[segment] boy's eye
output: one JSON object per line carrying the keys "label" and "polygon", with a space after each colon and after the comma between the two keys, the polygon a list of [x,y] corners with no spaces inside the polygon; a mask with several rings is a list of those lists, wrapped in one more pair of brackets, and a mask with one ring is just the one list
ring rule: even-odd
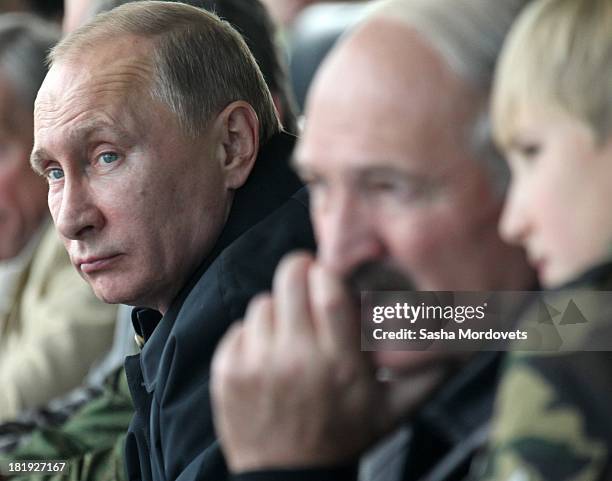
{"label": "boy's eye", "polygon": [[112,152],[106,152],[99,155],[98,159],[101,163],[106,164],[110,164],[118,160],[120,156],[116,153]]}
{"label": "boy's eye", "polygon": [[535,143],[524,143],[526,144],[521,144],[517,146],[517,150],[518,154],[525,159],[532,159],[537,156],[540,152],[540,145]]}

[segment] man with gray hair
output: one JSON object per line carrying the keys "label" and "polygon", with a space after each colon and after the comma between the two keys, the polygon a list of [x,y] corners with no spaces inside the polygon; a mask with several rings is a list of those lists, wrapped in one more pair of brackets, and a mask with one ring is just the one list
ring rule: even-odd
{"label": "man with gray hair", "polygon": [[126,4],[96,18],[67,37],[50,53],[51,67],[38,95],[35,112],[35,141],[31,161],[34,168],[48,179],[50,211],[74,266],[104,301],[139,306],[131,316],[143,352],[126,360],[126,375],[136,411],[126,439],[127,476],[134,479],[191,479],[201,474],[217,480],[226,472],[215,441],[208,399],[208,366],[214,347],[231,320],[242,315],[250,296],[268,287],[278,258],[291,248],[312,246],[307,207],[301,197],[292,197],[302,185],[286,163],[294,138],[282,132],[269,90],[256,63],[239,33],[212,13],[180,3],[144,1]]}
{"label": "man with gray hair", "polygon": [[32,142],[32,115],[36,94],[46,73],[45,58],[48,51],[59,39],[59,33],[54,26],[30,14],[0,14],[0,387],[0,421],[12,420],[25,409],[37,407],[79,385],[93,362],[104,353],[111,343],[116,309],[97,300],[87,285],[72,269],[68,258],[48,218],[45,182],[33,173],[28,163]]}
{"label": "man with gray hair", "polygon": [[[386,446],[363,464],[363,479],[389,480],[414,479],[442,480],[463,479],[475,449],[483,445],[491,413],[499,354],[487,352],[470,356],[395,351],[359,352],[360,323],[345,283],[359,279],[362,290],[376,290],[375,274],[387,278],[386,289],[405,289],[399,275],[409,279],[418,291],[523,290],[533,287],[534,277],[522,251],[504,244],[496,229],[503,202],[504,169],[486,134],[487,103],[495,61],[511,23],[526,1],[464,0],[393,0],[384,4],[333,51],[317,76],[307,104],[305,130],[295,156],[296,167],[310,188],[312,216],[318,243],[317,259],[298,253],[283,261],[275,276],[273,294],[254,299],[243,322],[227,334],[214,356],[212,381],[213,403],[217,429],[230,470],[241,480],[354,479],[351,463],[385,434],[394,431]],[[405,417],[411,416],[409,430],[403,428]]]}

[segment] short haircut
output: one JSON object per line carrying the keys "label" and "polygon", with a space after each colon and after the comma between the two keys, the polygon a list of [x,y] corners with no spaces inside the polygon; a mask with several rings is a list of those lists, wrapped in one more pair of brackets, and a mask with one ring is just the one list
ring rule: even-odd
{"label": "short haircut", "polygon": [[7,80],[18,98],[18,104],[24,107],[29,112],[33,111],[35,98],[47,72],[46,57],[50,50],[60,38],[60,32],[57,26],[31,14],[23,13],[0,14],[0,72]]}
{"label": "short haircut", "polygon": [[612,132],[612,2],[608,0],[538,0],[528,7],[513,28],[506,44],[497,69],[492,107],[495,138],[504,149],[512,136],[517,113],[527,103],[536,103],[561,110],[586,124],[601,142],[605,141]]}
{"label": "short haircut", "polygon": [[[284,130],[293,134],[297,134],[296,105],[294,95],[289,80],[287,63],[276,42],[277,32],[276,26],[266,8],[260,0],[181,0],[181,2],[196,7],[201,8],[214,13],[231,24],[243,37],[254,57],[272,94],[277,95],[283,112],[282,121]],[[93,3],[88,13],[91,18],[100,13],[106,12],[124,4],[139,0],[98,0]]]}
{"label": "short haircut", "polygon": [[[491,90],[495,66],[499,54],[508,31],[521,10],[530,0],[388,0],[380,3],[377,11],[372,15],[392,19],[404,24],[413,29],[441,56],[452,72],[487,97]],[[471,131],[471,138],[465,140],[471,145],[475,156],[484,163],[501,195],[504,191],[509,179],[509,173],[506,165],[493,143],[488,108],[485,108],[474,121]]]}
{"label": "short haircut", "polygon": [[148,39],[152,44],[151,60],[154,71],[151,90],[152,96],[166,105],[176,116],[185,133],[194,138],[202,134],[211,119],[230,103],[239,100],[247,101],[256,112],[259,122],[259,136],[262,144],[280,129],[280,124],[268,89],[256,62],[240,34],[226,22],[222,21],[214,14],[185,4],[159,1],[142,1],[126,4],[96,17],[93,21],[76,30],[53,49],[49,58],[52,64],[66,60],[78,60],[82,51],[105,43],[110,38],[131,35]]}

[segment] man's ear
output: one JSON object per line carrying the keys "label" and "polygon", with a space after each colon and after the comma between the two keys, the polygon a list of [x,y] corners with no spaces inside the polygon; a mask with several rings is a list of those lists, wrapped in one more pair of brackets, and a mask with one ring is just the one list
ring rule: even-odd
{"label": "man's ear", "polygon": [[236,189],[241,187],[246,181],[253,167],[258,154],[259,146],[259,122],[256,114],[251,105],[244,101],[235,101],[230,104],[219,114],[218,119],[221,124],[221,146],[223,151],[220,159],[222,163],[221,168],[224,173],[225,185],[228,189]]}

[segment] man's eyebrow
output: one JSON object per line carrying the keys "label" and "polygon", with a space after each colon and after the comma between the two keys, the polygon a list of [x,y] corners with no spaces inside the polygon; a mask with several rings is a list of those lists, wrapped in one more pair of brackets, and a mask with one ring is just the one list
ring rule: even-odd
{"label": "man's eyebrow", "polygon": [[43,149],[35,149],[30,156],[30,164],[33,170],[40,175],[43,175],[43,164],[45,160],[49,158],[46,151]]}
{"label": "man's eyebrow", "polygon": [[356,169],[356,175],[362,178],[379,177],[396,177],[398,176],[404,178],[419,178],[424,176],[407,168],[384,166],[365,166],[360,168]]}
{"label": "man's eyebrow", "polygon": [[[71,145],[76,145],[82,142],[88,142],[92,136],[100,132],[104,132],[113,135],[120,144],[125,144],[129,143],[131,136],[121,128],[117,128],[116,124],[110,122],[106,120],[97,119],[93,119],[88,121],[85,121],[73,129],[69,135],[69,141]],[[53,158],[44,148],[34,149],[30,157],[30,163],[34,171],[42,175],[43,173],[43,164],[47,161]]]}
{"label": "man's eyebrow", "polygon": [[76,144],[83,140],[87,141],[95,134],[102,132],[109,133],[116,137],[120,143],[125,143],[131,138],[122,128],[118,127],[116,123],[103,119],[91,119],[82,122],[72,130],[69,135],[70,141],[72,144]]}

